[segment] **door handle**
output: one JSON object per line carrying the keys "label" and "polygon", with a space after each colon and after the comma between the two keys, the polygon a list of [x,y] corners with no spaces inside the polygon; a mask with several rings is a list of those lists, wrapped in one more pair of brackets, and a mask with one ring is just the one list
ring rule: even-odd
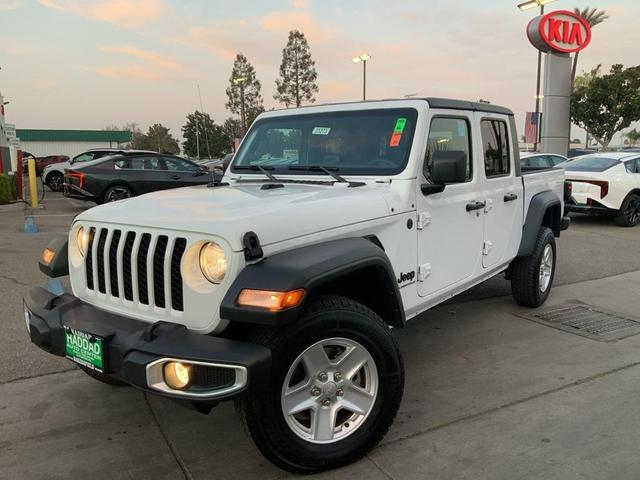
{"label": "door handle", "polygon": [[466,211],[468,212],[482,209],[486,206],[486,202],[473,201],[475,202],[471,202],[466,205]]}
{"label": "door handle", "polygon": [[175,175],[175,174],[170,177],[170,178],[174,180],[179,180],[181,177],[179,175]]}
{"label": "door handle", "polygon": [[516,200],[518,197],[518,195],[513,193],[512,193],[504,196],[504,202],[508,202]]}

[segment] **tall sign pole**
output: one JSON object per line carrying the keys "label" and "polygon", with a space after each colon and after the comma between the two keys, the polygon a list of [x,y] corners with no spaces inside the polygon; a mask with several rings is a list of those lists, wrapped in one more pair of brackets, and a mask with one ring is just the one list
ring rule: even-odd
{"label": "tall sign pole", "polygon": [[[527,35],[531,43],[540,53],[544,53],[545,75],[543,99],[543,110],[544,116],[541,127],[541,137],[542,151],[546,153],[554,153],[566,156],[568,152],[570,129],[571,71],[571,59],[569,54],[578,52],[587,47],[591,39],[591,28],[585,19],[571,11],[559,10],[534,18],[527,27]],[[536,106],[538,111],[540,95],[538,93]]]}

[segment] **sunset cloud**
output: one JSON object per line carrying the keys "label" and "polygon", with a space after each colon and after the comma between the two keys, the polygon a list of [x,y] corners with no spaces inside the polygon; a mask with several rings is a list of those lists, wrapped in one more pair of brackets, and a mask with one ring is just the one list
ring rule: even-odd
{"label": "sunset cloud", "polygon": [[272,12],[260,18],[260,26],[264,31],[285,34],[292,30],[296,29],[302,31],[310,41],[323,42],[331,40],[336,35],[332,28],[316,22],[308,12],[290,11]]}
{"label": "sunset cloud", "polygon": [[38,0],[41,5],[54,9],[67,12],[97,21],[111,23],[128,28],[136,28],[159,20],[167,14],[169,9],[164,0],[100,0],[96,1],[76,0]]}
{"label": "sunset cloud", "polygon": [[184,65],[172,57],[160,54],[159,53],[130,46],[122,46],[118,47],[114,46],[103,46],[98,49],[104,52],[124,55],[140,59],[147,63],[150,66],[154,66],[169,70],[180,71],[184,69]]}
{"label": "sunset cloud", "polygon": [[17,9],[23,6],[25,1],[21,0],[0,0],[0,12],[4,12]]}

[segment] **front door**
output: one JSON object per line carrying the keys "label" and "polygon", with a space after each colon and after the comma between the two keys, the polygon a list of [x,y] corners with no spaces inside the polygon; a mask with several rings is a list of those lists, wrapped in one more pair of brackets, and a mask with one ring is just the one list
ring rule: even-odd
{"label": "front door", "polygon": [[483,195],[485,221],[484,226],[484,239],[482,249],[482,261],[483,267],[488,268],[502,263],[507,259],[515,258],[521,236],[521,232],[523,209],[523,192],[522,179],[516,175],[514,160],[513,143],[509,137],[508,125],[505,118],[477,112],[476,124],[480,124],[481,132],[480,136],[484,167],[481,173],[484,178]]}
{"label": "front door", "polygon": [[466,182],[446,185],[445,190],[440,193],[424,195],[419,187],[417,195],[418,233],[418,267],[417,276],[418,294],[423,297],[437,296],[439,292],[470,280],[480,269],[484,216],[480,209],[469,209],[469,206],[477,206],[481,190],[482,178],[479,174],[477,156],[473,148],[473,112],[463,116],[458,112],[439,111],[431,110],[430,127],[423,168],[418,183],[431,183],[430,176],[432,166],[431,157],[435,150],[462,151],[466,153],[468,161]]}

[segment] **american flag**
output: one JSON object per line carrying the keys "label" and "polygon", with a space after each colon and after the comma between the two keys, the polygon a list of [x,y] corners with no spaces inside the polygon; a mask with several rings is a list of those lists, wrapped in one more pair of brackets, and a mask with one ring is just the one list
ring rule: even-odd
{"label": "american flag", "polygon": [[532,112],[527,112],[525,122],[525,143],[538,143],[538,130],[540,117],[540,113]]}

